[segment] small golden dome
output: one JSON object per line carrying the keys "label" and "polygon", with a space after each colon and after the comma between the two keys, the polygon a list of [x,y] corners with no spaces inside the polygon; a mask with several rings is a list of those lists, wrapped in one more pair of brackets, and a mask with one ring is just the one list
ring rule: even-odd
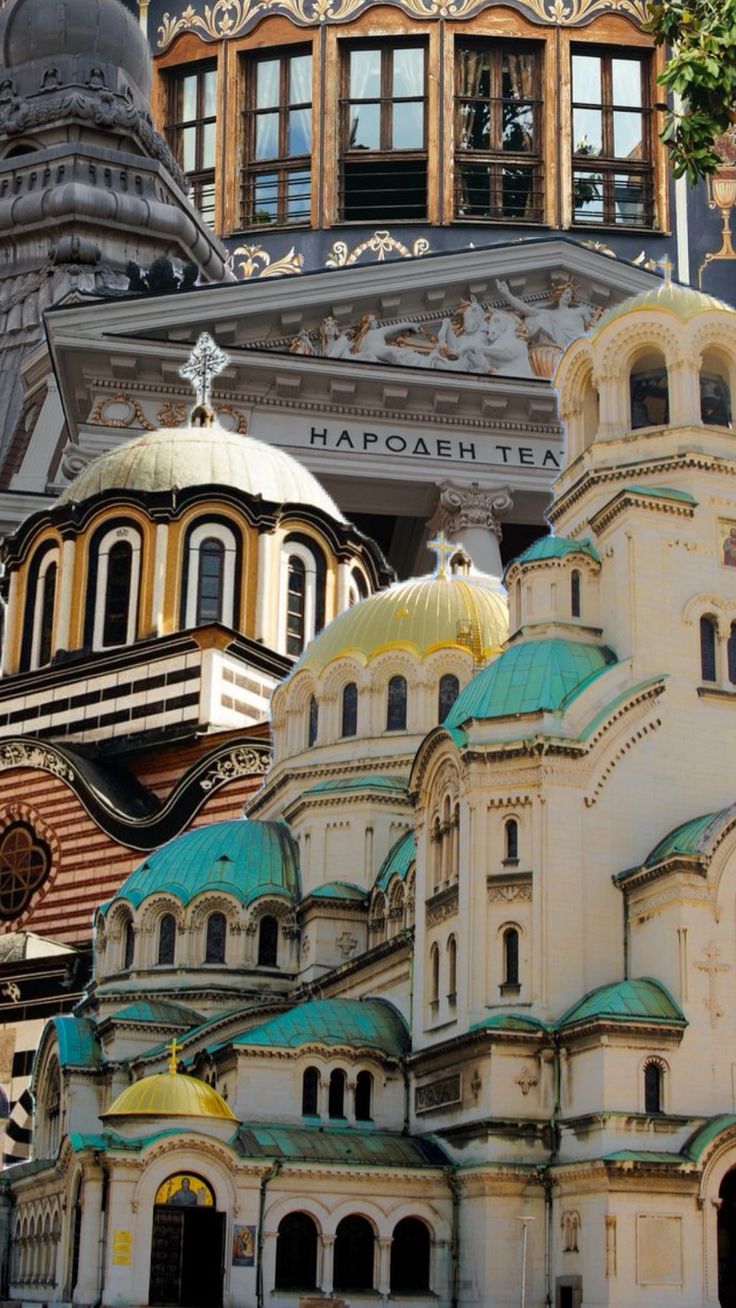
{"label": "small golden dome", "polygon": [[616,320],[626,317],[630,314],[646,310],[664,310],[685,323],[698,314],[710,311],[725,311],[731,314],[735,313],[733,307],[706,293],[691,287],[663,282],[661,285],[626,299],[606,312],[599,320],[589,334],[591,341],[597,338],[602,330]]}
{"label": "small golden dome", "polygon": [[169,1071],[142,1078],[125,1089],[101,1117],[107,1119],[135,1116],[152,1118],[171,1117],[193,1117],[236,1121],[233,1112],[220,1094],[212,1087],[193,1077]]}

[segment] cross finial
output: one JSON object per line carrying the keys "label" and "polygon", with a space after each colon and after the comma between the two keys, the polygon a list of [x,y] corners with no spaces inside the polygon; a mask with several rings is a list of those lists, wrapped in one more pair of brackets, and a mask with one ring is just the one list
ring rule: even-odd
{"label": "cross finial", "polygon": [[446,577],[447,573],[446,565],[450,557],[456,552],[458,547],[449,541],[445,535],[444,531],[439,531],[435,539],[428,542],[428,548],[435,553],[436,557],[434,576],[439,578]]}
{"label": "cross finial", "polygon": [[672,284],[672,276],[673,264],[668,254],[666,254],[658,261],[658,265],[663,269],[664,284],[665,288],[670,288]]}
{"label": "cross finial", "polygon": [[176,1038],[173,1036],[171,1043],[165,1046],[166,1051],[169,1052],[168,1070],[170,1075],[177,1075],[177,1045]]}
{"label": "cross finial", "polygon": [[211,390],[215,377],[223,371],[230,361],[229,356],[219,348],[208,333],[201,333],[192,351],[186,364],[179,369],[180,375],[191,382],[194,387],[198,406],[210,406]]}

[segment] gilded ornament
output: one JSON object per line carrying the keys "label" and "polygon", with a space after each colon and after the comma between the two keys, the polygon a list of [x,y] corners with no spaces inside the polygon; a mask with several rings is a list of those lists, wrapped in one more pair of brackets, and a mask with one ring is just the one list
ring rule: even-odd
{"label": "gilded ornament", "polygon": [[270,757],[267,751],[260,751],[250,747],[237,747],[228,754],[221,758],[217,762],[200,781],[200,786],[206,793],[219,785],[243,775],[265,775],[270,765]]}
{"label": "gilded ornament", "polygon": [[[137,399],[122,391],[118,391],[99,400],[92,410],[89,419],[90,425],[103,425],[111,428],[126,429],[137,425],[145,430],[154,430],[154,425],[148,421],[142,408]],[[107,408],[113,405],[128,405],[128,413],[122,418],[107,417]]]}
{"label": "gilded ornament", "polygon": [[369,252],[376,254],[378,262],[384,262],[387,254],[397,254],[405,258],[420,257],[430,251],[429,241],[424,237],[415,239],[410,250],[403,242],[392,236],[389,230],[376,230],[373,235],[349,250],[345,241],[334,241],[325,263],[325,267],[336,268],[356,264],[364,253]]}
{"label": "gilded ornament", "polygon": [[293,246],[286,254],[273,261],[270,254],[260,245],[250,244],[237,247],[229,256],[228,264],[232,271],[236,271],[243,280],[283,275],[293,275],[302,272],[305,257],[297,252]]}

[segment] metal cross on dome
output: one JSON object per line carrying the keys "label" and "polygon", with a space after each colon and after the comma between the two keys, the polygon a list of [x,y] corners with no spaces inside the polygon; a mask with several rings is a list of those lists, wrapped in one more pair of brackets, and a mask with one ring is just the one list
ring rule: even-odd
{"label": "metal cross on dome", "polygon": [[192,351],[186,364],[179,369],[180,375],[191,382],[195,390],[198,405],[210,406],[211,390],[215,377],[225,369],[230,361],[230,357],[220,348],[207,332],[200,334],[195,347]]}
{"label": "metal cross on dome", "polygon": [[435,553],[436,557],[435,570],[434,575],[437,577],[445,577],[447,573],[446,565],[450,557],[458,551],[458,545],[450,542],[443,531],[439,531],[435,539],[428,542],[428,549]]}
{"label": "metal cross on dome", "polygon": [[169,1054],[168,1070],[170,1075],[176,1075],[177,1071],[177,1044],[175,1036],[169,1045],[165,1045],[165,1049]]}

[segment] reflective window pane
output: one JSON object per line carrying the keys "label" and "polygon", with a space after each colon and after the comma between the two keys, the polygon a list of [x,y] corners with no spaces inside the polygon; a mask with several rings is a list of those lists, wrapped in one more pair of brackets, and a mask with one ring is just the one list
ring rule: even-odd
{"label": "reflective window pane", "polygon": [[254,188],[254,222],[259,223],[266,223],[275,221],[277,216],[277,174],[261,174],[256,177]]}
{"label": "reflective window pane", "polygon": [[183,77],[181,82],[182,94],[181,121],[185,122],[193,120],[197,117],[197,74]]}
{"label": "reflective window pane", "polygon": [[534,80],[535,58],[534,54],[530,52],[526,53],[506,52],[503,56],[502,65],[502,95],[504,99],[523,99],[534,95]]}
{"label": "reflective window pane", "polygon": [[289,61],[289,100],[290,104],[311,103],[312,95],[311,70],[311,55],[292,57]]}
{"label": "reflective window pane", "polygon": [[613,135],[614,139],[613,152],[616,157],[620,158],[641,159],[643,155],[643,119],[641,113],[631,112],[614,112],[613,117]]}
{"label": "reflective window pane", "polygon": [[600,110],[575,108],[573,114],[573,148],[575,154],[593,157],[602,154],[603,142],[602,112]]}
{"label": "reflective window pane", "polygon": [[189,172],[194,170],[196,166],[196,127],[183,128],[180,135],[181,163],[184,171]]}
{"label": "reflective window pane", "polygon": [[311,109],[290,110],[288,117],[288,132],[287,153],[291,156],[309,154],[311,147]]}
{"label": "reflective window pane", "polygon": [[205,168],[210,168],[215,166],[215,122],[204,124],[202,130],[201,145],[202,151],[200,167]]}
{"label": "reflective window pane", "polygon": [[197,205],[203,218],[210,226],[214,226],[215,204],[215,187],[213,182],[199,186],[196,201]]}
{"label": "reflective window pane", "polygon": [[601,75],[601,59],[597,56],[575,53],[572,58],[573,90],[573,101],[594,104],[600,104],[602,100]]}
{"label": "reflective window pane", "polygon": [[268,113],[255,115],[255,159],[272,158],[278,156],[278,139],[279,117],[278,112]]}
{"label": "reflective window pane", "polygon": [[280,64],[278,60],[270,60],[261,62],[256,65],[256,108],[262,108],[278,106],[279,102]]}
{"label": "reflective window pane", "polygon": [[524,217],[533,204],[533,172],[531,168],[504,168],[502,172],[502,211],[505,216]]}
{"label": "reflective window pane", "polygon": [[407,97],[424,95],[424,50],[420,47],[399,47],[394,50],[393,59],[393,88],[392,93],[394,97]]}
{"label": "reflective window pane", "polygon": [[615,216],[616,221],[625,224],[641,225],[644,221],[646,208],[644,180],[639,174],[628,175],[615,174],[614,179],[614,194]]}
{"label": "reflective window pane", "polygon": [[603,182],[601,173],[587,172],[575,172],[573,185],[574,213],[576,220],[598,222],[603,221]]}
{"label": "reflective window pane", "polygon": [[349,109],[350,115],[349,142],[348,149],[378,149],[380,145],[380,106],[376,104],[362,105],[351,104]]}
{"label": "reflective window pane", "polygon": [[460,94],[464,96],[474,96],[487,97],[490,93],[490,51],[486,49],[476,49],[470,48],[460,51]]}
{"label": "reflective window pane", "polygon": [[506,103],[502,105],[502,144],[504,150],[516,152],[531,152],[535,149],[534,132],[534,114],[532,106],[528,104]]}
{"label": "reflective window pane", "polygon": [[214,117],[216,112],[216,69],[207,70],[203,75],[203,117]]}
{"label": "reflective window pane", "polygon": [[287,179],[287,220],[293,222],[307,221],[310,216],[310,201],[311,191],[309,170],[297,170],[289,173]]}
{"label": "reflective window pane", "polygon": [[639,107],[642,103],[642,66],[639,60],[612,58],[612,98],[614,106],[622,106]]}
{"label": "reflective window pane", "polygon": [[350,96],[357,99],[376,98],[380,96],[380,71],[381,65],[380,52],[377,48],[367,50],[353,50],[350,54]]}
{"label": "reflective window pane", "polygon": [[392,144],[394,149],[422,149],[424,144],[424,109],[423,104],[410,102],[395,105],[393,111],[393,137]]}
{"label": "reflective window pane", "polygon": [[461,104],[458,111],[457,137],[459,149],[481,150],[490,148],[490,110],[488,102],[480,101]]}

